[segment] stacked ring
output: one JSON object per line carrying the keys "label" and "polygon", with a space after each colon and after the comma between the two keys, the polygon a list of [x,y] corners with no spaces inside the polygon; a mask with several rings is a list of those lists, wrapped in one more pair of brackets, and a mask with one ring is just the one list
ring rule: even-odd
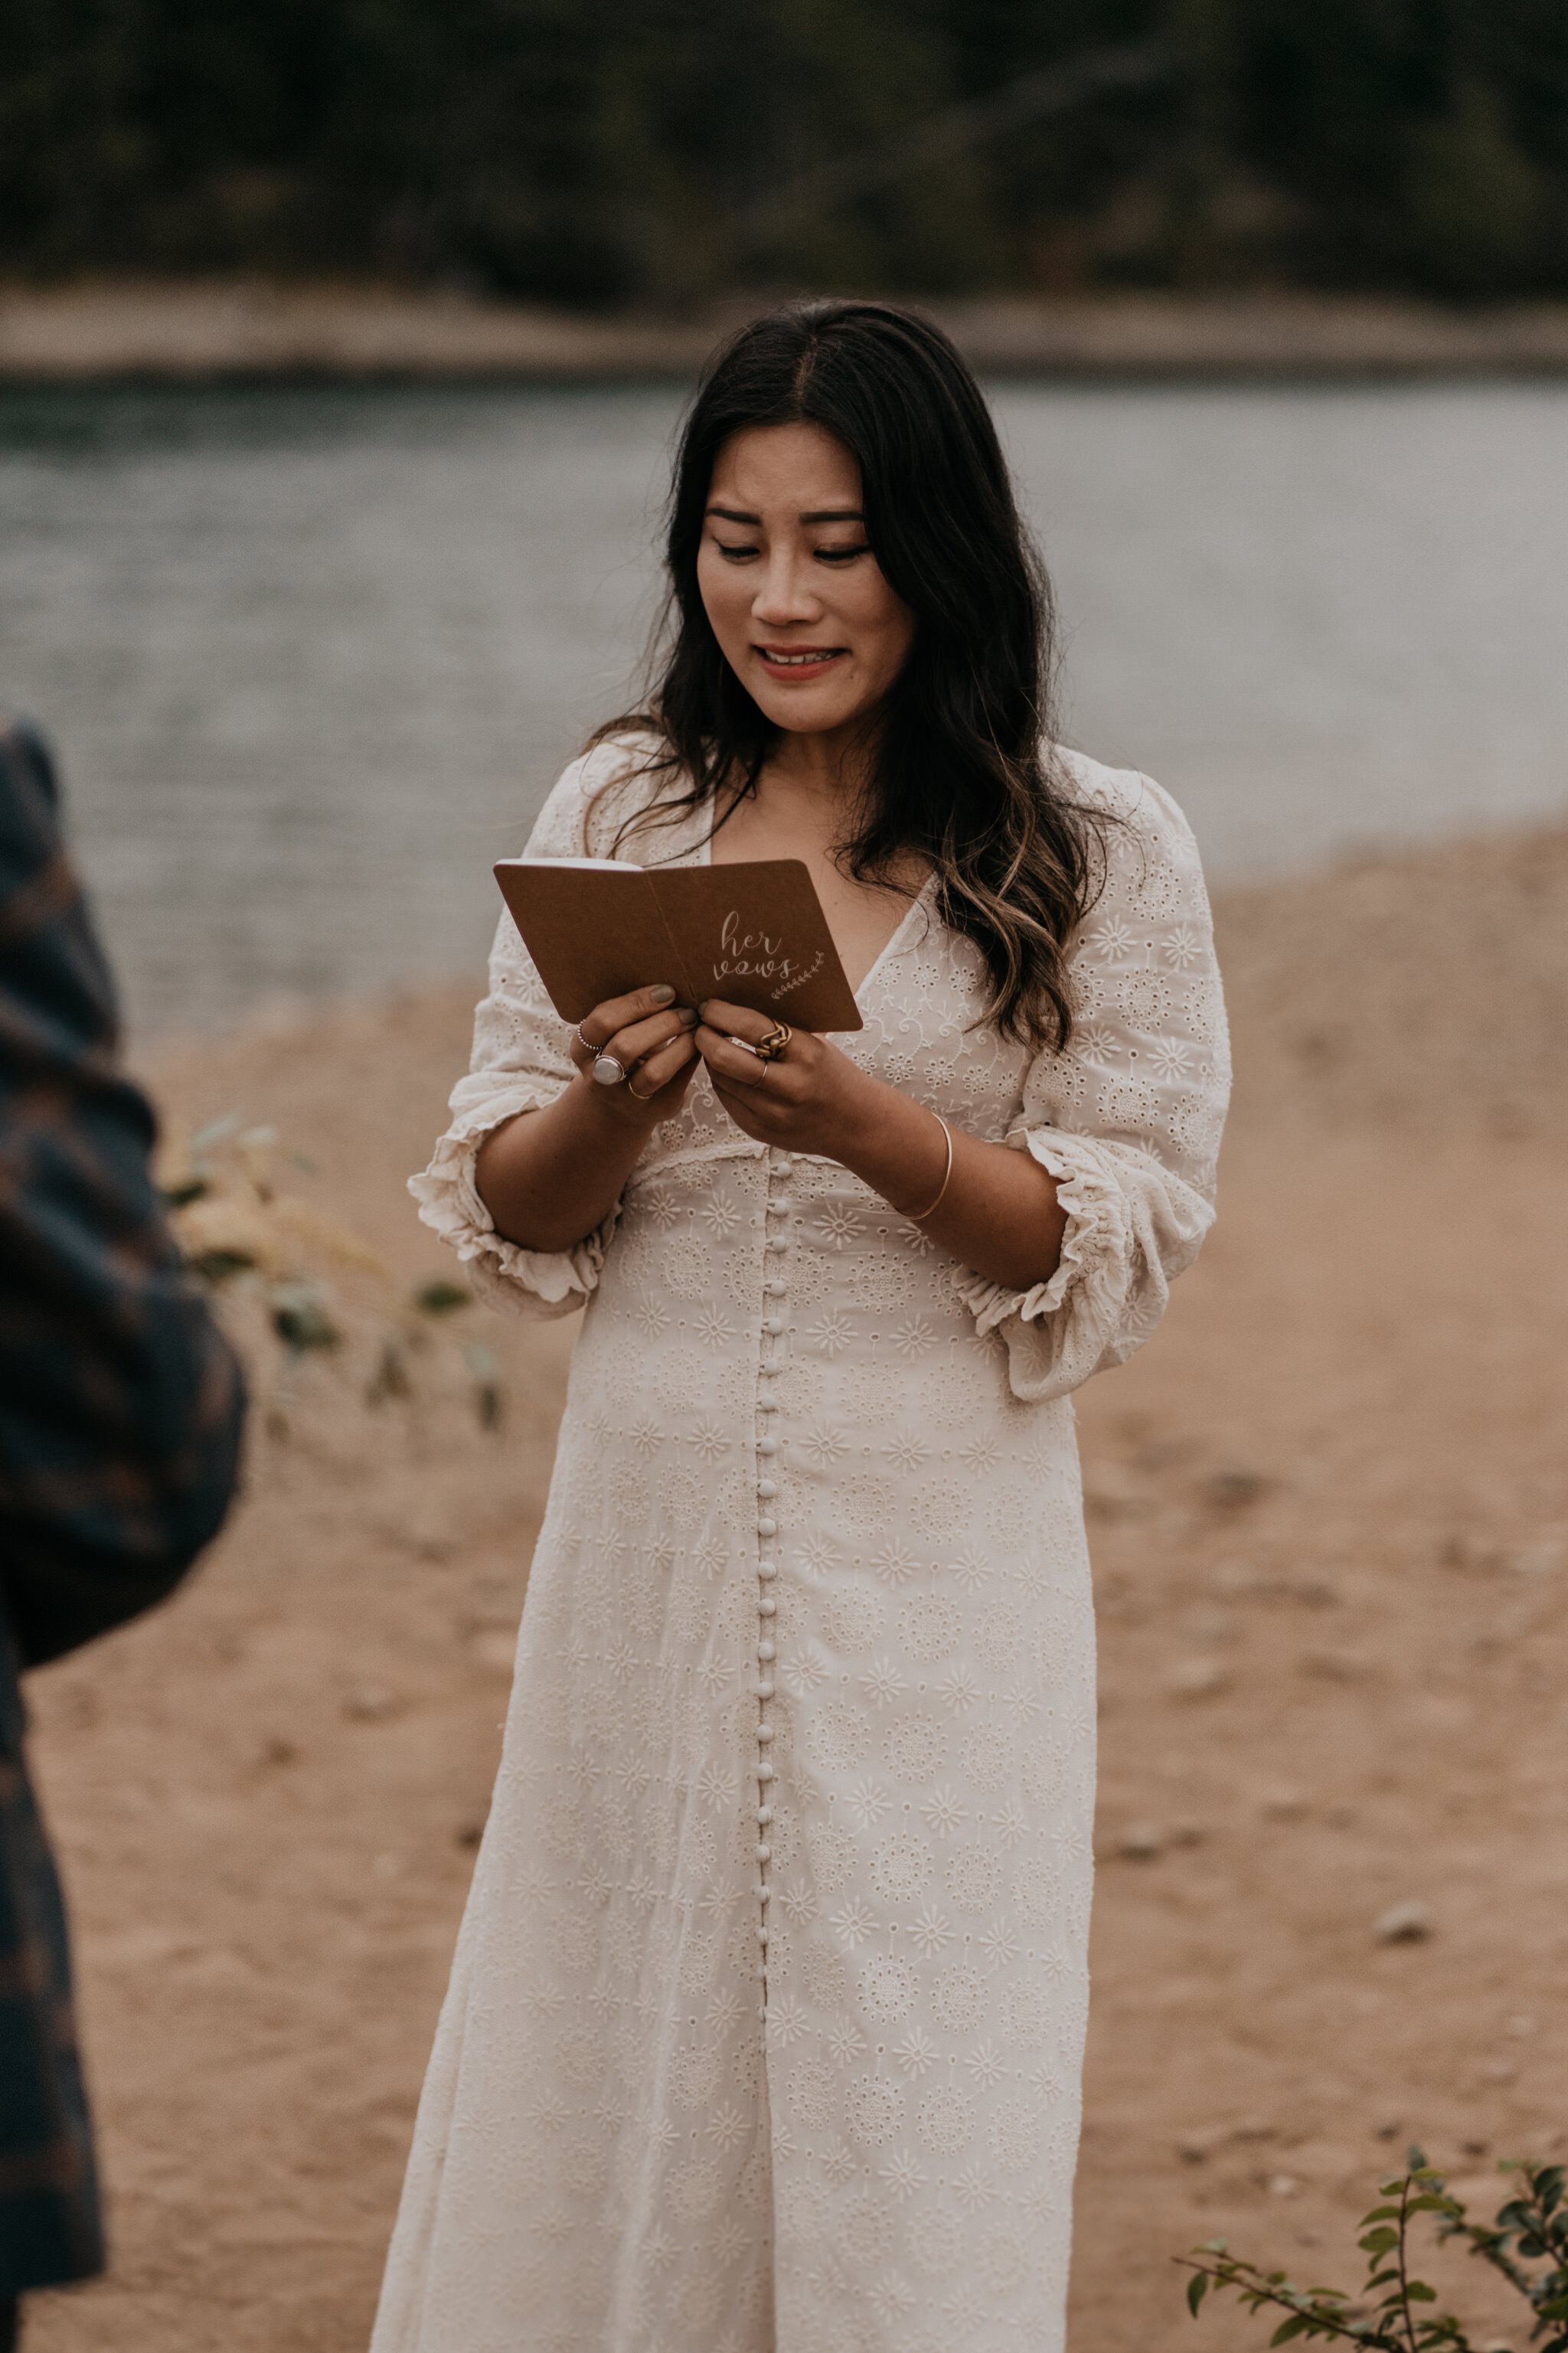
{"label": "stacked ring", "polygon": [[771,1062],[782,1056],[793,1037],[793,1030],[789,1024],[781,1021],[756,1044],[754,1050],[763,1062]]}

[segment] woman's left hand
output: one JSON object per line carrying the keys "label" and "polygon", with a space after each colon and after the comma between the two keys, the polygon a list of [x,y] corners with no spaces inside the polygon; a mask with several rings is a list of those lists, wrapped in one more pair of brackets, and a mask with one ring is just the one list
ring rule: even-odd
{"label": "woman's left hand", "polygon": [[861,1071],[840,1050],[816,1034],[796,1028],[781,1054],[770,1061],[752,1050],[778,1026],[771,1017],[717,999],[701,1004],[694,1039],[720,1098],[735,1123],[752,1138],[787,1150],[816,1154],[852,1165],[866,1133],[902,1103],[894,1092]]}
{"label": "woman's left hand", "polygon": [[912,1219],[936,1245],[988,1279],[1019,1291],[1047,1280],[1058,1262],[1066,1219],[1058,1200],[1056,1180],[1028,1154],[950,1128],[933,1111],[861,1070],[830,1042],[806,1030],[794,1030],[781,1054],[772,1060],[758,1058],[754,1047],[777,1026],[770,1018],[716,999],[701,1004],[694,1040],[725,1110],[745,1134],[763,1144],[835,1160],[868,1184],[900,1215]]}

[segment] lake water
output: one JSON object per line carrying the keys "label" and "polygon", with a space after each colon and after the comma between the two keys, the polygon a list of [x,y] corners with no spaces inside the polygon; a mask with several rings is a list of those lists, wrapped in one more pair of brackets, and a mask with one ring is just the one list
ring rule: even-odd
{"label": "lake water", "polygon": [[[139,1033],[222,1023],[271,999],[368,989],[479,967],[494,915],[490,860],[518,849],[548,785],[593,723],[626,704],[654,604],[658,509],[679,396],[668,388],[327,389],[0,394],[0,702],[42,721],[62,755],[77,841]],[[1102,758],[1154,773],[1184,802],[1215,876],[1279,872],[1359,846],[1563,813],[1568,793],[1568,386],[1505,385],[1321,388],[1005,385],[995,396],[1005,439],[1056,578],[1066,628],[1068,737]]]}

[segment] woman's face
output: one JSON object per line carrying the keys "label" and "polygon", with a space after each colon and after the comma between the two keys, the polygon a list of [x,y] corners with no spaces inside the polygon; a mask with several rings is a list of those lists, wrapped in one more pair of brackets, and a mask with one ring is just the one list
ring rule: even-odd
{"label": "woman's face", "polygon": [[792,733],[815,733],[851,727],[874,712],[887,696],[911,649],[916,618],[887,582],[868,544],[860,510],[860,480],[858,464],[840,442],[816,424],[793,423],[742,430],[723,446],[714,467],[698,564],[699,588],[721,649],[769,722]]}

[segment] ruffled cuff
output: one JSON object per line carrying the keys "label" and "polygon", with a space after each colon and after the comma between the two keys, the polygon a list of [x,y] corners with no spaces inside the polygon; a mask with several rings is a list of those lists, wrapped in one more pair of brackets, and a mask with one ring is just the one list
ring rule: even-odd
{"label": "ruffled cuff", "polygon": [[545,1319],[563,1316],[580,1308],[596,1287],[620,1210],[618,1202],[601,1225],[567,1251],[536,1251],[512,1243],[498,1233],[474,1181],[479,1149],[488,1135],[517,1113],[545,1107],[554,1095],[531,1081],[495,1092],[459,1117],[438,1143],[427,1169],[408,1180],[408,1190],[419,1205],[419,1216],[465,1262],[475,1294],[496,1308]]}
{"label": "ruffled cuff", "polygon": [[959,1296],[973,1314],[980,1335],[1000,1329],[1008,1347],[1010,1387],[1019,1398],[1032,1403],[1061,1396],[1081,1384],[1103,1363],[1129,1356],[1159,1319],[1169,1289],[1158,1261],[1151,1271],[1152,1296],[1130,1318],[1139,1254],[1133,1207],[1111,1154],[1093,1139],[1055,1128],[1031,1128],[1008,1134],[1008,1146],[1026,1151],[1058,1180],[1058,1200],[1068,1219],[1058,1262],[1049,1280],[1019,1292],[973,1275],[959,1284]]}

